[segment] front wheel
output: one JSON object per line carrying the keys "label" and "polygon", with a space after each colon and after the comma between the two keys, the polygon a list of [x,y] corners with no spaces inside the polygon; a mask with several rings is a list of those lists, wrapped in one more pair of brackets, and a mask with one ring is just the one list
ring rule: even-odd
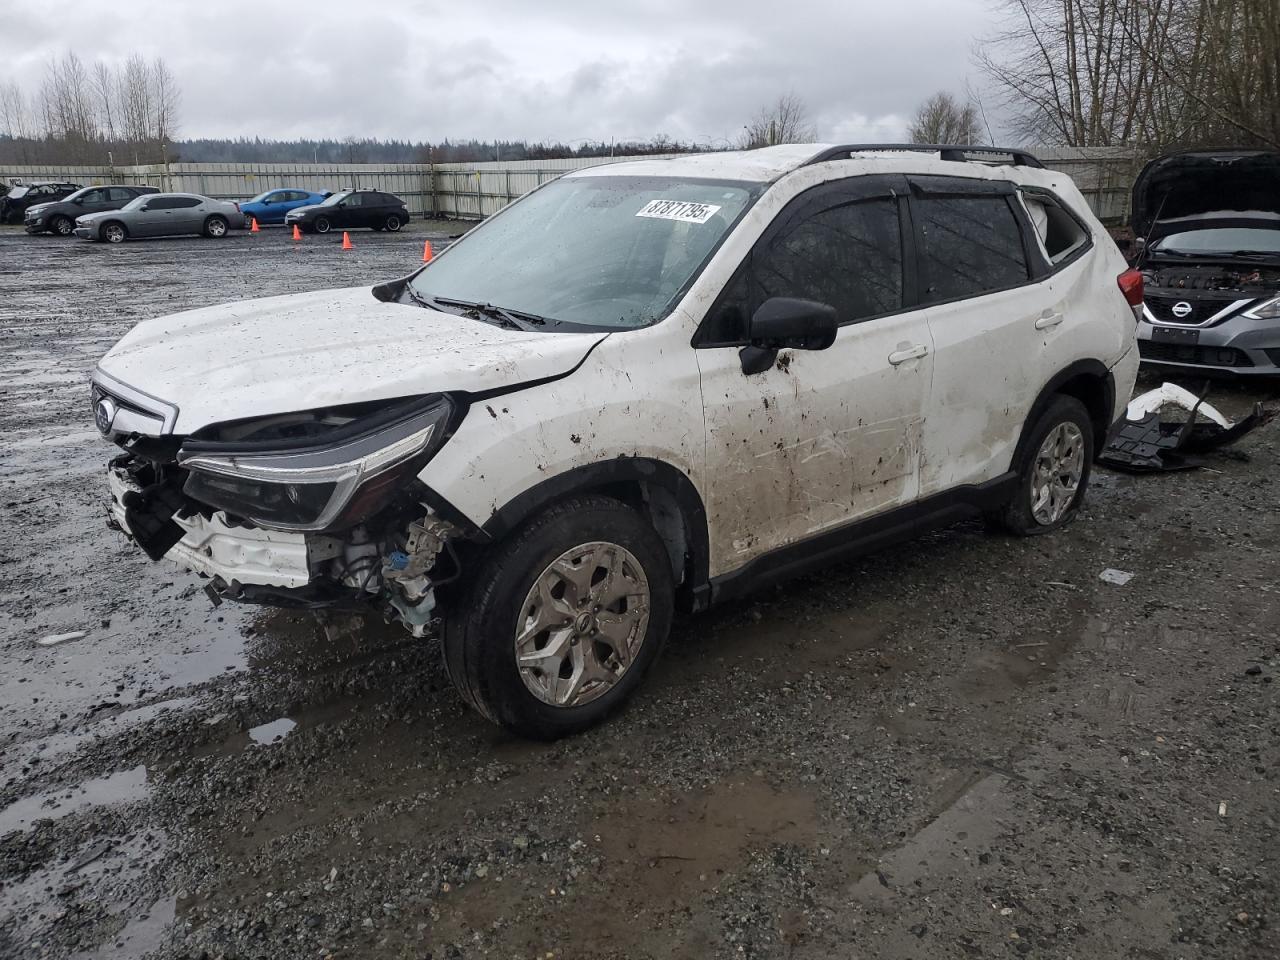
{"label": "front wheel", "polygon": [[635,691],[666,640],[673,612],[674,585],[669,555],[660,537],[642,515],[619,501],[591,495],[562,503],[538,516],[485,559],[466,594],[455,598],[445,619],[444,646],[446,669],[462,696],[488,718],[520,736],[548,740],[579,732],[601,722]]}
{"label": "front wheel", "polygon": [[1094,448],[1093,426],[1087,410],[1081,402],[1073,397],[1058,395],[1034,424],[1017,464],[1018,482],[1012,501],[994,518],[1005,530],[1024,536],[1043,534],[1064,526],[1074,518],[1085,495],[1091,472]]}
{"label": "front wheel", "polygon": [[74,227],[74,223],[69,217],[63,216],[56,216],[50,222],[50,229],[55,235],[64,237],[72,235]]}
{"label": "front wheel", "polygon": [[317,234],[327,234],[331,229],[331,223],[329,219],[325,217],[317,217],[314,223],[314,229]]}
{"label": "front wheel", "polygon": [[102,226],[100,234],[101,238],[112,244],[118,244],[123,242],[127,237],[127,231],[123,225],[117,222],[112,222]]}

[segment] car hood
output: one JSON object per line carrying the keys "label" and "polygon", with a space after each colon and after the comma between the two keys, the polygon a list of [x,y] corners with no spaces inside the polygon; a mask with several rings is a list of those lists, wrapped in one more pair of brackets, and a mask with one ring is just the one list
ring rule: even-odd
{"label": "car hood", "polygon": [[509,330],[476,320],[414,306],[376,300],[370,287],[359,287],[245,301],[195,310],[140,322],[103,357],[98,367],[109,376],[179,408],[174,431],[183,435],[215,423],[358,402],[388,400],[443,391],[486,391],[562,374],[572,370],[607,333],[546,333]]}
{"label": "car hood", "polygon": [[35,204],[28,206],[25,211],[28,215],[33,214],[37,214],[54,205],[54,202],[44,202],[46,203]]}
{"label": "car hood", "polygon": [[295,207],[287,212],[291,215],[300,215],[309,213],[318,210],[323,205],[319,204],[311,203],[301,206]]}
{"label": "car hood", "polygon": [[1149,243],[1170,232],[1187,229],[1192,221],[1265,220],[1280,217],[1280,153],[1259,151],[1203,151],[1168,155],[1149,162],[1135,181],[1132,198],[1131,225],[1136,236],[1145,238]]}

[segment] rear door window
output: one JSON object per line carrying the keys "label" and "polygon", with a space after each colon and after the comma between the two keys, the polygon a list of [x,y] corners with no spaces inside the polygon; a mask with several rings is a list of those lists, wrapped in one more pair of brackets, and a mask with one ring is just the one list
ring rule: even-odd
{"label": "rear door window", "polygon": [[117,187],[107,189],[107,197],[109,202],[126,202],[133,199],[138,194],[134,191]]}
{"label": "rear door window", "polygon": [[922,238],[921,265],[925,302],[937,302],[977,296],[1026,283],[1030,277],[1028,261],[1019,224],[1006,194],[991,194],[975,196],[915,196],[911,206]]}

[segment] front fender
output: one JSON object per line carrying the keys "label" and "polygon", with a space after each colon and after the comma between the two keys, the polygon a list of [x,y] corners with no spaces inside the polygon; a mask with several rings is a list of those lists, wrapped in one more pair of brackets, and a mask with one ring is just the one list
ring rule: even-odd
{"label": "front fender", "polygon": [[452,438],[418,475],[421,481],[477,528],[496,536],[557,497],[584,490],[581,483],[620,478],[627,472],[641,479],[646,469],[663,475],[674,489],[687,484],[686,496],[701,501],[705,447],[699,374],[692,349],[659,327],[610,335],[569,375],[515,390],[475,398]]}

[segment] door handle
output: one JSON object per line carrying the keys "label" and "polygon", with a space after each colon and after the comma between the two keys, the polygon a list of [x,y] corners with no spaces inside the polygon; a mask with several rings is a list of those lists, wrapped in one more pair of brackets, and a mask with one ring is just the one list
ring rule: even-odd
{"label": "door handle", "polygon": [[1046,312],[1036,320],[1034,325],[1037,330],[1043,330],[1048,329],[1062,323],[1064,319],[1064,315],[1059,312]]}
{"label": "door handle", "polygon": [[888,357],[889,363],[896,366],[911,360],[922,358],[928,354],[929,350],[927,346],[923,344],[917,344],[913,346],[893,352]]}

